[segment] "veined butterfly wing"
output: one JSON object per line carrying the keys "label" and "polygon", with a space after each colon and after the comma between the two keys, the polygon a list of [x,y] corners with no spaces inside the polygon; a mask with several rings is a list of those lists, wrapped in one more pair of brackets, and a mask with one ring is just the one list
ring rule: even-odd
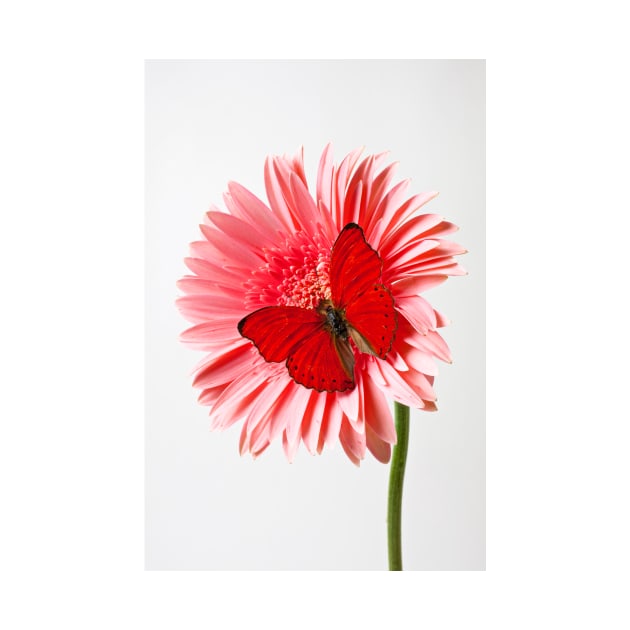
{"label": "veined butterfly wing", "polygon": [[289,306],[272,306],[262,308],[248,315],[239,322],[238,329],[241,335],[251,340],[267,362],[285,362],[290,375],[298,384],[321,391],[345,391],[354,387],[354,356],[348,342],[336,336],[325,327],[325,320],[316,310]]}
{"label": "veined butterfly wing", "polygon": [[332,301],[336,308],[343,311],[349,303],[356,301],[364,293],[372,289],[373,285],[381,282],[382,262],[377,252],[366,242],[362,228],[354,223],[349,223],[342,230],[334,243],[331,255],[330,272],[331,293]]}
{"label": "veined butterfly wing", "polygon": [[348,324],[349,333],[360,351],[369,353],[384,359],[391,349],[394,340],[397,327],[397,317],[393,298],[390,291],[383,284],[375,284],[358,299],[348,304],[345,313]]}
{"label": "veined butterfly wing", "polygon": [[349,343],[327,330],[322,331],[309,337],[294,347],[286,362],[290,376],[297,382],[307,387],[320,391],[345,391],[354,388],[354,356]]}
{"label": "veined butterfly wing", "polygon": [[397,326],[397,320],[393,297],[390,291],[381,283],[382,263],[379,254],[366,242],[362,228],[353,222],[344,227],[333,246],[330,269],[332,301],[337,309],[341,310],[348,325],[350,335],[360,351],[369,353],[384,359],[392,346]]}
{"label": "veined butterfly wing", "polygon": [[291,306],[269,306],[257,310],[248,315],[239,322],[238,327],[239,333],[252,341],[267,362],[280,362],[285,361],[295,346],[300,344],[310,337],[316,336],[318,332],[325,333],[322,318],[315,311]]}

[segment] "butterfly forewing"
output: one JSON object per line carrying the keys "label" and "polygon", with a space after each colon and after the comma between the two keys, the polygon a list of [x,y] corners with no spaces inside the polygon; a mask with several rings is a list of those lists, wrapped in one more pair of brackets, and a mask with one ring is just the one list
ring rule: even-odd
{"label": "butterfly forewing", "polygon": [[240,334],[253,342],[267,362],[281,362],[286,360],[295,346],[303,343],[309,338],[319,333],[323,335],[328,333],[324,331],[322,318],[313,310],[290,306],[272,306],[262,308],[248,315],[239,322],[238,327]]}
{"label": "butterfly forewing", "polygon": [[332,249],[330,269],[331,295],[335,308],[343,309],[350,303],[360,299],[362,294],[371,289],[375,283],[380,283],[381,278],[382,262],[377,252],[371,248],[364,238],[363,231],[359,225],[351,223],[343,228]]}

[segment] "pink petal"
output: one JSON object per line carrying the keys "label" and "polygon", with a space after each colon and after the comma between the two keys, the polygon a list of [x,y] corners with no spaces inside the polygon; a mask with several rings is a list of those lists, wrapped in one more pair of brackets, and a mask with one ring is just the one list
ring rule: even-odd
{"label": "pink petal", "polygon": [[266,442],[266,443],[257,449],[256,450],[252,449],[251,453],[254,459],[258,457],[267,449],[270,444],[270,442]]}
{"label": "pink petal", "polygon": [[369,427],[371,431],[384,441],[391,444],[395,444],[397,439],[395,427],[389,405],[378,384],[370,377],[362,379],[366,423]]}
{"label": "pink petal", "polygon": [[274,157],[268,157],[265,163],[264,176],[265,186],[268,198],[270,202],[271,208],[275,215],[283,225],[285,230],[289,233],[293,232],[295,227],[291,213],[287,204],[279,181],[275,170]]}
{"label": "pink petal", "polygon": [[395,400],[411,407],[420,409],[424,407],[424,403],[421,397],[414,391],[394,368],[386,360],[374,362],[370,369],[370,375],[373,379],[372,371],[376,371],[380,372],[385,383],[383,389],[389,393]]}
{"label": "pink petal", "polygon": [[435,214],[425,214],[412,218],[401,225],[395,230],[390,231],[387,236],[382,242],[379,251],[382,257],[386,258],[392,255],[413,241],[417,241],[425,239],[429,237],[428,233],[431,229],[443,222],[443,218]]}
{"label": "pink petal", "polygon": [[243,423],[240,435],[239,442],[239,452],[241,456],[247,451],[249,446],[248,439],[247,423]]}
{"label": "pink petal", "polygon": [[216,295],[235,300],[235,303],[242,305],[244,297],[245,291],[242,286],[235,286],[232,284],[222,284],[216,280],[210,280],[205,278],[186,276],[177,282],[177,287],[182,291],[191,295],[205,295],[207,299],[212,299]]}
{"label": "pink petal", "polygon": [[[420,372],[413,370],[409,370],[407,371],[398,373],[401,379],[407,384],[409,388],[413,390],[422,401],[434,401],[436,400],[436,396],[429,378]],[[424,402],[423,403],[422,407],[425,407]]]}
{"label": "pink petal", "polygon": [[197,373],[193,382],[193,386],[206,388],[230,382],[245,371],[251,369],[252,363],[252,358],[251,345],[247,340],[243,340],[245,343],[227,351],[213,356],[211,362]]}
{"label": "pink petal", "polygon": [[443,220],[436,226],[426,231],[424,234],[425,237],[434,237],[443,236],[450,233],[457,232],[460,228],[456,225],[447,221]]}
{"label": "pink petal", "polygon": [[265,366],[259,365],[235,378],[222,392],[213,405],[212,414],[216,419],[218,428],[223,428],[232,424],[234,418],[240,419],[250,415],[251,409],[262,393],[262,389],[266,386],[269,376],[268,371],[264,369]]}
{"label": "pink petal", "polygon": [[365,457],[366,441],[365,433],[359,434],[353,429],[345,416],[342,421],[339,437],[340,442],[346,454],[355,465],[359,466],[361,460]]}
{"label": "pink petal", "polygon": [[[337,394],[336,399],[343,412],[351,423],[356,422],[359,416],[359,398],[358,387],[356,387],[348,392],[344,392],[341,394]],[[359,431],[359,427],[357,425],[354,430]]]}
{"label": "pink petal", "polygon": [[439,246],[439,241],[428,239],[417,242],[411,243],[404,248],[393,254],[385,260],[387,269],[402,269],[407,265],[415,263],[427,256],[428,252],[431,252]]}
{"label": "pink petal", "polygon": [[285,164],[287,169],[291,171],[297,175],[303,183],[304,185],[308,187],[308,185],[304,169],[304,150],[303,146],[300,146],[295,156],[291,157],[286,155],[276,158]]}
{"label": "pink petal", "polygon": [[338,232],[346,225],[343,221],[344,200],[349,178],[363,149],[362,148],[353,151],[344,158],[333,176],[333,205],[332,210],[335,218]]}
{"label": "pink petal", "polygon": [[318,393],[313,393],[310,398],[308,406],[305,412],[305,417],[302,426],[302,438],[309,453],[316,454],[326,403],[326,396]]}
{"label": "pink petal", "polygon": [[267,234],[271,238],[273,238],[286,227],[276,217],[267,206],[252,193],[241,185],[235,182],[229,182],[228,187],[229,193],[228,197],[229,201],[226,200],[226,205],[231,206],[232,212],[237,216],[252,225],[255,225],[261,233]]}
{"label": "pink petal", "polygon": [[402,353],[404,360],[412,370],[428,375],[435,376],[438,374],[438,367],[433,359],[433,355],[412,346],[406,346]]}
{"label": "pink petal", "polygon": [[423,298],[419,296],[408,297],[400,296],[396,302],[396,308],[412,325],[420,334],[424,335],[428,330],[432,330],[436,328],[437,322],[434,311],[430,304]]}
{"label": "pink petal", "polygon": [[357,223],[363,226],[367,226],[369,222],[369,216],[374,210],[378,203],[374,199],[375,192],[381,197],[381,189],[375,191],[375,186],[383,187],[383,183],[382,179],[378,179],[376,174],[388,152],[378,154],[366,157],[357,168],[348,187],[349,191],[353,186],[355,181],[361,181],[362,187],[361,202],[358,208],[358,215],[356,212],[353,219]]}
{"label": "pink petal", "polygon": [[370,191],[370,183],[368,173],[371,169],[374,161],[374,156],[369,156],[362,161],[354,172],[348,183],[345,195],[343,222],[345,224],[352,222],[360,224],[365,224],[362,220],[364,213],[362,211],[367,205],[367,201]]}
{"label": "pink petal", "polygon": [[373,431],[369,425],[366,426],[366,445],[368,449],[379,462],[386,464],[390,461],[391,455],[391,444],[383,440]]}
{"label": "pink petal", "polygon": [[189,257],[184,259],[184,262],[189,269],[200,278],[213,280],[226,286],[231,286],[243,282],[242,274],[236,272],[232,269],[220,266],[201,258],[193,258]]}
{"label": "pink petal", "polygon": [[[288,452],[294,454],[300,442],[302,436],[301,429],[309,401],[313,393],[312,390],[297,385],[290,389],[282,411],[287,420],[286,421],[285,435],[287,439],[287,444]],[[289,461],[293,460],[290,457]]]}
{"label": "pink petal", "polygon": [[293,231],[302,229],[301,216],[300,212],[296,205],[291,188],[291,178],[296,177],[285,161],[277,157],[272,161],[273,174],[277,186],[284,201],[284,203],[291,218],[291,223],[293,227]]}
{"label": "pink petal", "polygon": [[321,200],[318,206],[320,226],[324,237],[325,237],[329,244],[331,249],[334,242],[339,234],[337,229],[333,222],[331,213]]}
{"label": "pink petal", "polygon": [[201,391],[198,397],[198,401],[201,405],[210,406],[218,399],[225,387],[222,385],[216,387],[205,389]]}
{"label": "pink petal", "polygon": [[277,407],[286,397],[286,392],[291,386],[292,382],[287,375],[282,377],[270,380],[250,409],[247,421],[250,434],[250,451],[255,452],[278,437],[284,430],[286,423],[286,418],[276,412]]}
{"label": "pink petal", "polygon": [[333,446],[337,443],[343,415],[342,411],[335,399],[335,394],[327,394],[326,415],[322,427],[320,437],[320,445],[322,441],[329,446]]}
{"label": "pink petal", "polygon": [[239,268],[231,259],[226,258],[224,254],[216,249],[212,244],[205,240],[203,241],[196,241],[189,244],[189,259],[204,260],[213,265],[224,269],[228,268],[232,274],[236,273],[242,276],[244,270],[243,266]]}
{"label": "pink petal", "polygon": [[404,371],[409,369],[402,357],[401,357],[397,347],[398,343],[396,342],[393,347],[388,354],[388,361],[396,370],[400,371]]}
{"label": "pink petal", "polygon": [[359,219],[361,205],[363,200],[363,181],[358,181],[346,194],[342,217],[342,223],[344,226],[351,222],[358,223]]}
{"label": "pink petal", "polygon": [[448,363],[452,362],[449,348],[443,338],[436,331],[428,331],[426,335],[416,335],[410,338],[407,338],[407,342],[416,347]]}
{"label": "pink petal", "polygon": [[223,346],[228,343],[238,340],[240,336],[237,327],[232,319],[224,319],[198,324],[184,331],[180,336],[181,341],[190,346],[202,349],[212,349],[218,346]]}
{"label": "pink petal", "polygon": [[193,323],[203,323],[215,318],[220,314],[224,317],[232,316],[236,323],[247,314],[242,303],[232,297],[228,297],[221,295],[216,295],[209,299],[199,295],[190,295],[177,298],[176,305],[184,317]]}
{"label": "pink petal", "polygon": [[312,227],[320,223],[320,216],[316,204],[301,179],[292,173],[289,178],[290,187],[293,199],[294,207],[293,213],[300,226],[307,231],[311,231]]}
{"label": "pink petal", "polygon": [[380,251],[381,239],[397,226],[391,224],[391,218],[399,207],[403,204],[411,181],[407,179],[398,183],[389,190],[378,205],[375,213],[381,223],[381,229],[377,231],[375,223],[373,228],[369,228],[369,243]]}
{"label": "pink petal", "polygon": [[239,266],[246,270],[255,269],[259,267],[264,258],[263,252],[253,251],[242,246],[241,242],[226,238],[222,231],[201,225],[201,229],[208,242],[205,246],[202,245],[204,251],[207,252],[204,256],[199,256],[218,263]]}
{"label": "pink petal", "polygon": [[236,217],[225,213],[215,212],[209,212],[205,214],[211,222],[223,233],[225,237],[234,241],[254,252],[261,251],[264,247],[268,247],[274,244],[271,240],[262,235],[254,226]]}
{"label": "pink petal", "polygon": [[332,146],[329,142],[326,146],[321,156],[318,169],[316,190],[317,192],[317,199],[328,209],[332,209],[332,177],[333,173],[332,162],[333,157],[332,152]]}
{"label": "pink petal", "polygon": [[[438,196],[439,192],[433,191],[431,192],[426,192],[415,195],[405,202],[394,212],[390,216],[389,222],[392,229],[407,219],[408,217],[434,198]],[[387,222],[388,218],[386,215],[385,219]]]}
{"label": "pink petal", "polygon": [[389,286],[395,299],[403,297],[414,297],[419,295],[438,285],[442,284],[448,277],[447,275],[431,275],[427,276],[417,276],[402,278]]}
{"label": "pink petal", "polygon": [[451,321],[439,312],[436,310],[434,310],[436,317],[436,328],[439,328],[444,327],[450,325]]}
{"label": "pink petal", "polygon": [[420,260],[416,262],[412,262],[394,270],[388,270],[388,277],[392,282],[400,278],[415,275],[429,275],[442,274],[452,276],[467,275],[467,271],[457,263],[453,262],[451,257],[443,257],[430,261]]}
{"label": "pink petal", "polygon": [[364,227],[365,234],[369,234],[375,222],[379,218],[375,210],[383,200],[387,190],[395,173],[397,167],[397,163],[392,163],[377,175],[373,181],[367,206],[361,223]]}

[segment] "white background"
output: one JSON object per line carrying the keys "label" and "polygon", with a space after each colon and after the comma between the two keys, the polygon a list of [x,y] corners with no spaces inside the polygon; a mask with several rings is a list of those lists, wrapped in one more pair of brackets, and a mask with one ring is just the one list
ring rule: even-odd
{"label": "white background", "polygon": [[[296,13],[293,1],[217,4],[182,0],[179,4],[113,1],[109,6],[64,1],[6,5],[0,25],[3,98],[0,105],[3,228],[0,232],[3,288],[1,434],[0,447],[2,626],[39,629],[57,622],[68,628],[202,628],[233,625],[318,628],[332,623],[443,628],[628,628],[629,509],[627,499],[629,425],[627,411],[628,304],[623,282],[627,259],[627,189],[630,97],[627,84],[628,39],[620,3],[603,1],[596,7],[536,0],[528,5],[456,2],[422,4],[417,20],[418,3],[361,4],[320,1],[317,9]],[[487,61],[487,307],[487,572],[296,572],[144,571],[144,195],[144,58],[216,58],[239,57],[486,57]]]}
{"label": "white background", "polygon": [[412,177],[410,194],[430,190],[441,191],[422,211],[438,213],[461,227],[452,238],[470,250],[461,260],[470,275],[451,279],[425,296],[454,323],[442,331],[453,352],[454,364],[443,366],[436,380],[439,412],[413,411],[403,510],[403,561],[406,569],[484,569],[485,559],[485,61],[371,61],[273,62],[149,61],[146,67],[146,300],[146,566],[150,569],[387,569],[386,508],[389,467],[367,457],[359,470],[349,462],[340,446],[315,458],[302,448],[292,465],[287,463],[279,441],[255,461],[237,454],[240,423],[223,434],[209,434],[206,409],[197,405],[189,372],[202,356],[180,345],[177,336],[188,325],[174,308],[175,281],[189,270],[182,263],[189,241],[199,238],[198,225],[211,202],[222,206],[222,194],[229,179],[237,180],[265,200],[262,166],[267,153],[292,153],[304,144],[307,176],[314,190],[318,158],[326,142],[332,141],[338,161],[353,148],[364,145],[366,153],[389,150],[391,161],[399,161],[399,178]]}

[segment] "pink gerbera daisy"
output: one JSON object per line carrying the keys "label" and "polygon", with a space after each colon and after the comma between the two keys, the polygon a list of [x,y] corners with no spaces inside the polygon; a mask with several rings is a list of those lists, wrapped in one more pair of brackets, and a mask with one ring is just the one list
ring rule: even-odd
{"label": "pink gerbera daisy", "polygon": [[200,228],[204,239],[192,243],[186,264],[192,272],[177,283],[185,295],[176,301],[183,315],[194,325],[182,334],[183,342],[207,353],[195,371],[194,386],[201,389],[199,402],[210,407],[211,429],[223,429],[241,421],[240,451],[258,455],[280,436],[287,457],[291,462],[301,441],[311,454],[339,441],[348,457],[357,465],[368,450],[381,462],[388,462],[397,436],[387,397],[409,406],[430,411],[436,409],[433,381],[437,371],[435,359],[451,362],[449,349],[437,330],[447,322],[420,294],[451,276],[466,273],[453,257],[466,251],[441,237],[458,229],[436,214],[413,214],[438,194],[433,192],[407,197],[408,180],[392,185],[395,164],[382,167],[386,153],[360,159],[359,149],[334,165],[330,145],[325,148],[319,164],[315,196],[308,191],[301,151],[295,158],[272,156],[265,162],[264,177],[269,206],[239,184],[230,182],[224,199],[228,214],[212,206]]}

